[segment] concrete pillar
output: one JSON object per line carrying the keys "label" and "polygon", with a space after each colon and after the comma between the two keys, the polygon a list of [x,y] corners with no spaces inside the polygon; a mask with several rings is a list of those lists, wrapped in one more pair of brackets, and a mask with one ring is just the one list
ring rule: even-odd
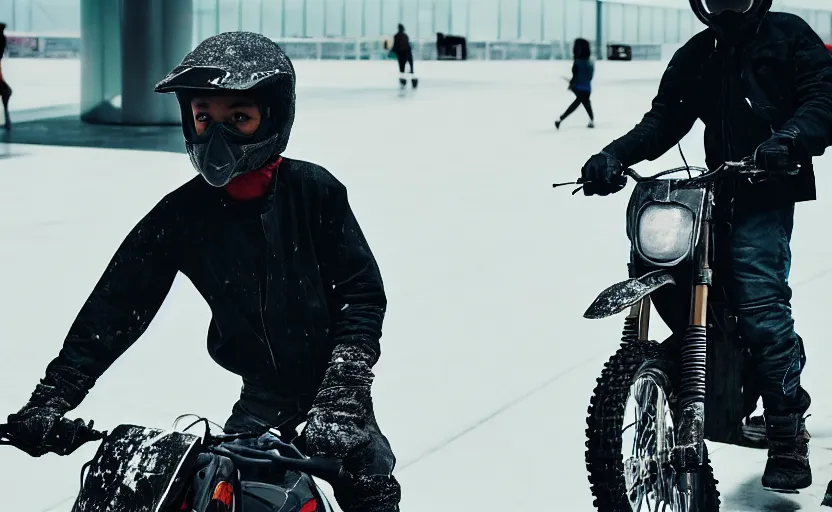
{"label": "concrete pillar", "polygon": [[161,95],[153,92],[154,85],[172,69],[192,47],[193,6],[191,0],[81,0],[82,72],[81,96],[82,120],[93,123],[148,125],[177,124],[181,122],[177,103],[173,95]]}

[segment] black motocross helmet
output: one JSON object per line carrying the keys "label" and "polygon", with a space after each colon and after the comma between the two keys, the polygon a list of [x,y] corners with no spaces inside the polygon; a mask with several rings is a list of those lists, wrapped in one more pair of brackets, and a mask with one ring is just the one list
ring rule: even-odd
{"label": "black motocross helmet", "polygon": [[772,0],[689,0],[692,9],[699,20],[714,31],[718,37],[729,42],[736,42],[747,36],[752,35],[757,31],[763,18],[772,6]]}
{"label": "black motocross helmet", "polygon": [[[208,183],[216,187],[223,186],[238,176],[258,169],[277,158],[286,148],[295,116],[295,73],[291,61],[277,44],[263,35],[249,32],[226,32],[206,39],[184,57],[181,63],[156,85],[155,91],[161,93],[176,93],[182,112],[182,124],[186,147],[193,165]],[[261,124],[253,135],[244,135],[229,124],[215,123],[202,135],[197,134],[191,107],[191,99],[201,95],[241,94],[254,98],[261,112]]]}

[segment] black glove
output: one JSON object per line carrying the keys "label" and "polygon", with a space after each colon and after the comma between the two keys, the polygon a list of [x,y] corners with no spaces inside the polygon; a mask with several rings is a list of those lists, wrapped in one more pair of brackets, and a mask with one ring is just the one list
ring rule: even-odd
{"label": "black glove", "polygon": [[768,172],[773,175],[794,175],[798,173],[800,167],[799,160],[794,156],[795,140],[793,134],[777,132],[769,139],[758,146],[755,151],[754,156],[754,163],[757,168]]}
{"label": "black glove", "polygon": [[367,426],[368,421],[373,417],[371,394],[370,389],[374,376],[369,365],[359,353],[353,351],[352,347],[343,348],[339,345],[333,352],[331,363],[325,374],[322,385],[310,410],[305,433],[305,438],[310,455],[318,455],[346,459],[355,455],[370,442]]}
{"label": "black glove", "polygon": [[584,195],[588,196],[593,195],[598,195],[605,196],[619,191],[626,186],[626,178],[623,174],[623,169],[621,164],[617,158],[606,152],[602,151],[589,159],[583,167],[581,172],[582,176],[579,182],[583,184]]}
{"label": "black glove", "polygon": [[347,485],[337,485],[334,490],[339,504],[345,512],[397,512],[400,499],[400,487],[391,473],[395,461],[384,460],[385,449],[376,449],[375,444],[386,442],[379,430],[374,417],[371,395],[371,386],[374,376],[370,367],[373,357],[360,347],[340,345],[333,351],[331,362],[325,374],[321,388],[313,403],[304,432],[304,437],[308,455],[341,458],[345,470],[352,475],[352,481]]}
{"label": "black glove", "polygon": [[89,426],[82,420],[78,419],[71,421],[62,416],[69,410],[64,405],[54,402],[49,405],[41,406],[28,404],[17,413],[9,416],[7,424],[0,427],[0,435],[7,438],[16,447],[34,457],[39,457],[50,452],[60,455],[69,455],[88,440],[87,433],[93,427],[91,422]]}
{"label": "black glove", "polygon": [[60,375],[48,374],[36,387],[28,403],[18,413],[9,415],[7,424],[0,427],[0,436],[7,438],[13,445],[32,456],[38,457],[50,452],[65,455],[70,454],[90,438],[86,437],[93,424],[87,426],[83,420],[70,421],[64,418],[65,414],[77,406],[86,394],[85,377],[76,371],[64,368]]}

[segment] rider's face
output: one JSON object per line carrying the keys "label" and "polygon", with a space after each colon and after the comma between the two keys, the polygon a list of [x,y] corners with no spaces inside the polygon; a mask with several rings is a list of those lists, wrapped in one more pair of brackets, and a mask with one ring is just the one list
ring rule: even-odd
{"label": "rider's face", "polygon": [[224,123],[232,126],[244,135],[252,135],[261,124],[261,111],[252,99],[239,95],[224,95],[222,96],[203,96],[195,97],[191,102],[195,128],[198,135],[204,134],[214,123]]}

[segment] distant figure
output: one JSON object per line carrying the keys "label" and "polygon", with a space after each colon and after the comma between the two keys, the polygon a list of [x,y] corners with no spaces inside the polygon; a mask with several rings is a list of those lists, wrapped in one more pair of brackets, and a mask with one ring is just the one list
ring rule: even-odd
{"label": "distant figure", "polygon": [[436,44],[437,52],[437,60],[467,60],[467,39],[461,36],[447,35],[437,32],[436,34],[437,40]]}
{"label": "distant figure", "polygon": [[590,59],[591,54],[590,45],[586,39],[579,38],[574,41],[573,50],[574,61],[572,69],[572,78],[569,82],[569,89],[575,94],[576,99],[555,123],[555,127],[558,129],[563,121],[577,109],[579,105],[583,105],[589,115],[590,121],[587,127],[594,128],[594,116],[590,100],[591,90],[591,84],[594,74],[594,66]]}
{"label": "distant figure", "polygon": [[414,76],[413,57],[410,45],[409,38],[405,32],[405,28],[402,24],[398,24],[398,31],[395,35],[391,52],[397,56],[400,75],[400,84],[402,87],[406,86],[407,80],[405,76],[405,64],[409,64],[413,88],[418,86],[418,81]]}
{"label": "distant figure", "polygon": [[2,101],[4,113],[4,127],[7,131],[11,129],[11,122],[8,109],[9,100],[12,93],[12,89],[3,78],[2,67],[2,58],[6,49],[6,38],[4,32],[6,25],[5,23],[0,23],[0,97]]}

